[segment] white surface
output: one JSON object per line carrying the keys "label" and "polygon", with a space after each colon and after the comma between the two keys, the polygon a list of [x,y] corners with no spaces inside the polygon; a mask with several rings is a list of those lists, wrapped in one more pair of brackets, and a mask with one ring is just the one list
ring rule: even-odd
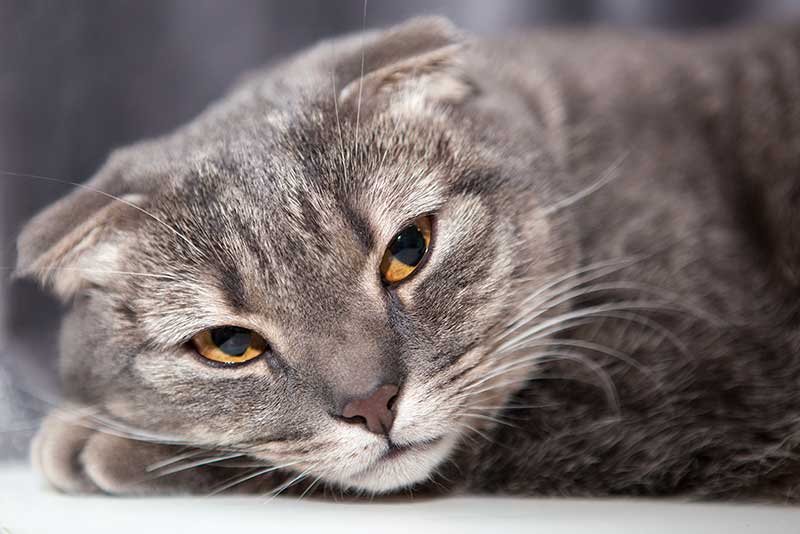
{"label": "white surface", "polygon": [[0,533],[123,533],[164,532],[197,534],[208,533],[223,534],[272,532],[303,533],[376,533],[433,534],[489,532],[493,533],[616,534],[659,534],[722,533],[787,534],[800,533],[800,508],[742,505],[680,503],[672,501],[531,499],[505,498],[455,498],[401,503],[336,503],[280,498],[268,502],[261,497],[118,498],[62,496],[47,489],[27,467],[0,465]]}

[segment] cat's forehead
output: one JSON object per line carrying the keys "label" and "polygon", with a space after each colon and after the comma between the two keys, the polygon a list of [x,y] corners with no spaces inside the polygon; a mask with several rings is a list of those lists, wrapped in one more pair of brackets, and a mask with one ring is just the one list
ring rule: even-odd
{"label": "cat's forehead", "polygon": [[322,209],[358,203],[366,209],[404,210],[405,205],[413,212],[415,203],[425,204],[431,194],[443,195],[457,172],[451,148],[452,139],[444,124],[398,109],[391,109],[360,120],[341,117],[333,105],[311,101],[308,109],[291,113],[276,111],[265,113],[256,121],[247,120],[240,124],[225,124],[214,142],[189,153],[187,178],[182,185],[191,195],[203,188],[212,188],[216,194],[197,198],[206,202],[229,202],[227,191],[246,194],[260,204],[290,214],[299,203],[310,203]]}
{"label": "cat's forehead", "polygon": [[198,283],[222,286],[225,291],[241,294],[234,301],[283,301],[313,294],[321,306],[324,295],[356,287],[371,262],[376,263],[392,236],[417,216],[435,211],[447,200],[454,168],[445,155],[441,139],[434,139],[432,133],[411,136],[392,116],[373,117],[360,124],[358,134],[347,121],[340,132],[334,116],[320,110],[281,120],[280,128],[272,126],[268,136],[257,138],[250,132],[238,132],[187,164],[181,185],[160,197],[162,214],[194,243],[198,251],[174,249],[176,262],[185,262],[204,272]]}

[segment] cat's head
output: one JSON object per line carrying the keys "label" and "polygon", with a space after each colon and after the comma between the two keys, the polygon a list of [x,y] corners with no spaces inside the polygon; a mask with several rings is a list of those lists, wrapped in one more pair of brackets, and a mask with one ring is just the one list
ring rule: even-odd
{"label": "cat's head", "polygon": [[479,76],[490,69],[447,22],[423,18],[384,32],[368,33],[323,44],[249,80],[191,124],[166,137],[117,151],[90,182],[36,217],[20,237],[19,271],[44,281],[72,305],[63,327],[61,365],[67,395],[128,428],[200,446],[236,450],[344,486],[382,493],[426,480],[473,429],[483,429],[514,388],[514,368],[501,372],[504,360],[496,358],[497,334],[509,325],[523,288],[534,287],[555,270],[562,254],[559,236],[543,210],[553,167],[535,126],[519,114],[519,105]]}

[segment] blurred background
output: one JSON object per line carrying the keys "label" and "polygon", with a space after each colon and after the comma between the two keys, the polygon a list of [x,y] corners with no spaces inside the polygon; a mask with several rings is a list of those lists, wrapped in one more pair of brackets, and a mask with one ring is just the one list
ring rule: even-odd
{"label": "blurred background", "polygon": [[[33,214],[71,189],[69,184],[12,174],[20,173],[82,183],[97,169],[112,148],[138,139],[163,133],[190,119],[221,94],[239,74],[326,37],[362,28],[365,0],[229,0],[74,0],[69,2],[37,0],[0,0],[0,459],[23,458],[30,438],[49,403],[41,399],[56,397],[55,351],[60,305],[29,282],[8,279],[15,260],[15,235]],[[444,14],[465,29],[477,32],[502,32],[521,27],[595,24],[668,28],[711,27],[751,20],[784,18],[800,12],[800,0],[394,0],[369,0],[366,9],[366,27],[388,26],[418,14]]]}

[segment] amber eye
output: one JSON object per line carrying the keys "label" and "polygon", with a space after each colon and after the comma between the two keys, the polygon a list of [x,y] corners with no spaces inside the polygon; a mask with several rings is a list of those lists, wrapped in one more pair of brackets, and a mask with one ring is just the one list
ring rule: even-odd
{"label": "amber eye", "polygon": [[201,332],[193,337],[191,342],[197,352],[206,359],[221,363],[231,364],[247,362],[265,353],[268,348],[266,341],[259,335],[251,330],[234,326],[223,326],[209,329]]}
{"label": "amber eye", "polygon": [[397,283],[406,279],[414,272],[426,256],[431,240],[432,228],[431,219],[428,215],[419,218],[399,232],[388,245],[380,265],[380,271],[383,282],[387,284]]}

